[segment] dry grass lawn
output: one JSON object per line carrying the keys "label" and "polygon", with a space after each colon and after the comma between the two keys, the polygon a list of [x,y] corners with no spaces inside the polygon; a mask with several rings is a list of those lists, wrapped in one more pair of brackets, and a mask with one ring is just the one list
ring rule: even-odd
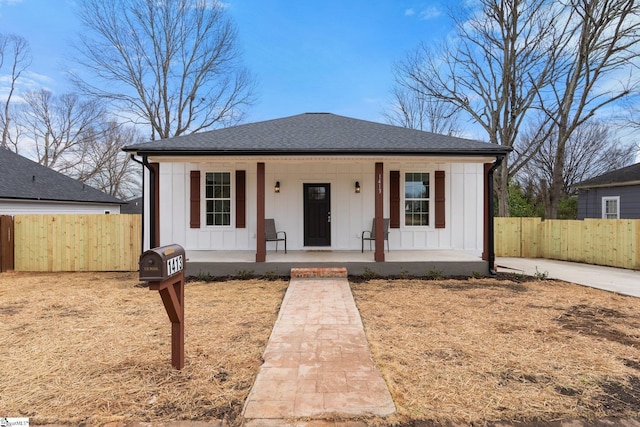
{"label": "dry grass lawn", "polygon": [[[351,285],[376,360],[390,388],[400,414],[385,421],[406,426],[420,420],[436,423],[457,421],[481,424],[496,420],[532,421],[582,417],[640,417],[640,300],[555,281],[520,282],[515,276],[504,279],[436,280],[375,280]],[[261,357],[287,285],[284,281],[251,280],[206,283],[196,282],[186,284],[186,365],[181,372],[170,367],[170,324],[158,293],[138,286],[137,273],[90,273],[56,274],[4,273],[0,275],[0,341],[3,346],[0,369],[3,387],[0,397],[0,416],[29,416],[32,423],[103,424],[109,422],[227,419],[233,425],[241,422],[239,414],[260,365]]]}
{"label": "dry grass lawn", "polygon": [[225,417],[232,421],[238,416],[261,363],[261,357],[287,285],[286,281],[234,281],[215,283],[187,283],[185,291],[185,367],[180,372],[171,367],[171,326],[158,292],[138,287],[137,273],[92,273],[54,274],[2,273],[0,277],[0,341],[3,347],[0,367],[3,389],[0,395],[0,416],[29,416],[32,423],[101,424],[116,421],[206,420]]}
{"label": "dry grass lawn", "polygon": [[400,416],[407,420],[478,423],[502,420],[535,422],[570,418],[623,417],[640,417],[640,299],[627,297],[557,281],[530,281],[518,284],[515,276],[507,280],[482,279],[429,281],[412,280],[398,281],[375,280],[351,285],[374,356],[390,389]]}

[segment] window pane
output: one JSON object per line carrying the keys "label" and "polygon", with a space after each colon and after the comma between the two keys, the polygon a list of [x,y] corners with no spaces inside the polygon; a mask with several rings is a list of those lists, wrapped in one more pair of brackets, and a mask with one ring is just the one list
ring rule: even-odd
{"label": "window pane", "polygon": [[429,173],[405,173],[405,198],[429,198]]}
{"label": "window pane", "polygon": [[324,187],[308,187],[308,199],[311,200],[325,200],[326,198],[326,188]]}
{"label": "window pane", "polygon": [[206,202],[206,217],[207,225],[219,226],[226,225],[230,225],[231,215],[231,174],[228,172],[208,172],[206,175],[205,192]]}
{"label": "window pane", "polygon": [[429,173],[421,172],[414,172],[410,173],[405,173],[405,226],[429,226],[429,196],[430,190]]}
{"label": "window pane", "polygon": [[618,198],[603,198],[603,203],[602,210],[603,208],[603,213],[602,217],[606,219],[619,219],[619,202]]}

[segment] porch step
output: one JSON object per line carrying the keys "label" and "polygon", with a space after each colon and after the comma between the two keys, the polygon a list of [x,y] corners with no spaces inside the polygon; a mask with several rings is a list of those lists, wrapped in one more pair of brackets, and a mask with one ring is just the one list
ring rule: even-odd
{"label": "porch step", "polygon": [[347,278],[347,268],[341,267],[335,267],[331,268],[291,268],[291,278]]}

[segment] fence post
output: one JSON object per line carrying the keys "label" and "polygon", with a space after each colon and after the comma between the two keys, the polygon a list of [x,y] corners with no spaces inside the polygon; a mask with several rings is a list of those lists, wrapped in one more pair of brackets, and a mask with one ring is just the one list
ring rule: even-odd
{"label": "fence post", "polygon": [[0,218],[0,272],[10,271],[14,269],[14,225],[12,216],[2,215]]}

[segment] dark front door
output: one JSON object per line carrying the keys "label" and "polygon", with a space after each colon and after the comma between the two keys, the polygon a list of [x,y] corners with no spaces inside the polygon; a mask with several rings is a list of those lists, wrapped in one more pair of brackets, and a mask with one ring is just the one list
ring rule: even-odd
{"label": "dark front door", "polygon": [[330,184],[304,184],[304,246],[331,246],[331,238]]}

